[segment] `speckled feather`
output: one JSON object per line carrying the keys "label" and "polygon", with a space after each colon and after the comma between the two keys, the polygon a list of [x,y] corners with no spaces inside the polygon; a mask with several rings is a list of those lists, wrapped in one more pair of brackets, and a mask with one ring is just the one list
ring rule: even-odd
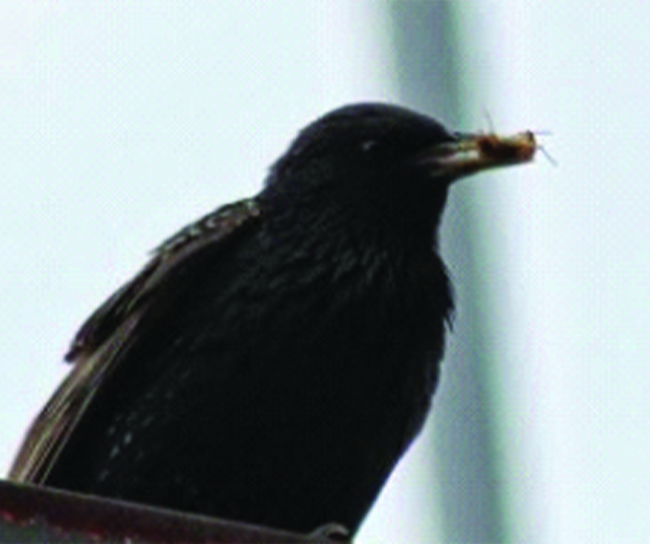
{"label": "speckled feather", "polygon": [[185,228],[159,246],[154,252],[152,258],[138,275],[115,293],[84,323],[75,337],[66,356],[67,361],[79,361],[35,420],[11,469],[10,478],[22,481],[41,482],[46,479],[59,454],[96,393],[120,357],[120,353],[129,345],[134,329],[146,311],[147,304],[167,275],[171,274],[175,266],[182,264],[208,246],[213,250],[221,244],[231,242],[236,238],[235,231],[248,222],[254,222],[259,216],[259,209],[252,198],[221,207]]}

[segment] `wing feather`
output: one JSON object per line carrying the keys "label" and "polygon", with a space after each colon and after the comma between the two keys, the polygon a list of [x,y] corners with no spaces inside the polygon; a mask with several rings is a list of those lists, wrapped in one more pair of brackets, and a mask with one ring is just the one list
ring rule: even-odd
{"label": "wing feather", "polygon": [[260,207],[255,199],[247,199],[220,208],[181,230],[154,250],[152,257],[139,274],[113,294],[82,326],[73,341],[65,359],[75,363],[71,371],[33,422],[9,473],[9,479],[21,482],[42,483],[92,402],[98,390],[123,358],[121,356],[137,336],[135,331],[140,323],[147,318],[147,311],[159,287],[174,271],[207,248],[222,247],[234,241],[256,223],[260,215]]}

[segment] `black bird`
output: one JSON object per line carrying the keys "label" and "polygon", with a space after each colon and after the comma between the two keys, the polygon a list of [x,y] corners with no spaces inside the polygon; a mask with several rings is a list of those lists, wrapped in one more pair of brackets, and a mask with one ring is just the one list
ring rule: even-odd
{"label": "black bird", "polygon": [[10,474],[11,479],[303,532],[335,521],[355,532],[402,454],[422,428],[438,378],[446,327],[453,306],[450,284],[437,249],[437,231],[450,185],[458,178],[487,168],[532,161],[537,145],[530,131],[510,137],[454,134],[429,117],[390,104],[357,104],[335,110],[305,128],[282,157],[271,168],[263,190],[255,197],[219,208],[164,242],[141,272],[109,298],[81,327],[66,358],[76,365],[32,425]]}

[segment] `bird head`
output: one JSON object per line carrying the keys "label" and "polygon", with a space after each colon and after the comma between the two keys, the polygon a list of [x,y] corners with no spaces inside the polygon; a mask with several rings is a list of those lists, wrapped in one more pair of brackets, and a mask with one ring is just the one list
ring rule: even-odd
{"label": "bird head", "polygon": [[287,197],[292,205],[351,214],[355,217],[389,225],[393,228],[404,224],[410,229],[416,224],[430,232],[435,229],[443,210],[449,186],[456,180],[490,168],[525,163],[533,159],[537,147],[533,133],[526,132],[507,137],[490,134],[464,134],[450,131],[433,118],[394,105],[370,103],[344,106],[321,117],[302,130],[287,151],[272,167],[265,191],[282,201]]}

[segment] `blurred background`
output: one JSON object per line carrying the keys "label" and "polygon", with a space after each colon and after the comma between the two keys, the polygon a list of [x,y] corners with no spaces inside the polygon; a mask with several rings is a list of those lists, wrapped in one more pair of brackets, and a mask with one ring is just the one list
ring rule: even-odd
{"label": "blurred background", "polygon": [[444,224],[444,252],[456,284],[457,316],[430,425],[395,472],[358,538],[359,543],[504,542],[556,543],[647,542],[650,537],[650,438],[650,346],[647,305],[650,300],[650,200],[645,145],[650,139],[650,4],[628,0],[553,2],[533,0],[398,1],[262,0],[4,0],[0,5],[0,354],[0,462],[5,472],[27,425],[67,370],[60,360],[78,326],[96,306],[143,264],[147,251],[177,229],[221,204],[257,192],[268,167],[304,123],[343,103],[373,100],[396,102],[432,114],[453,129],[510,132],[529,129],[553,133],[539,138],[560,165],[556,168],[541,155],[535,165],[477,176],[455,186]]}

